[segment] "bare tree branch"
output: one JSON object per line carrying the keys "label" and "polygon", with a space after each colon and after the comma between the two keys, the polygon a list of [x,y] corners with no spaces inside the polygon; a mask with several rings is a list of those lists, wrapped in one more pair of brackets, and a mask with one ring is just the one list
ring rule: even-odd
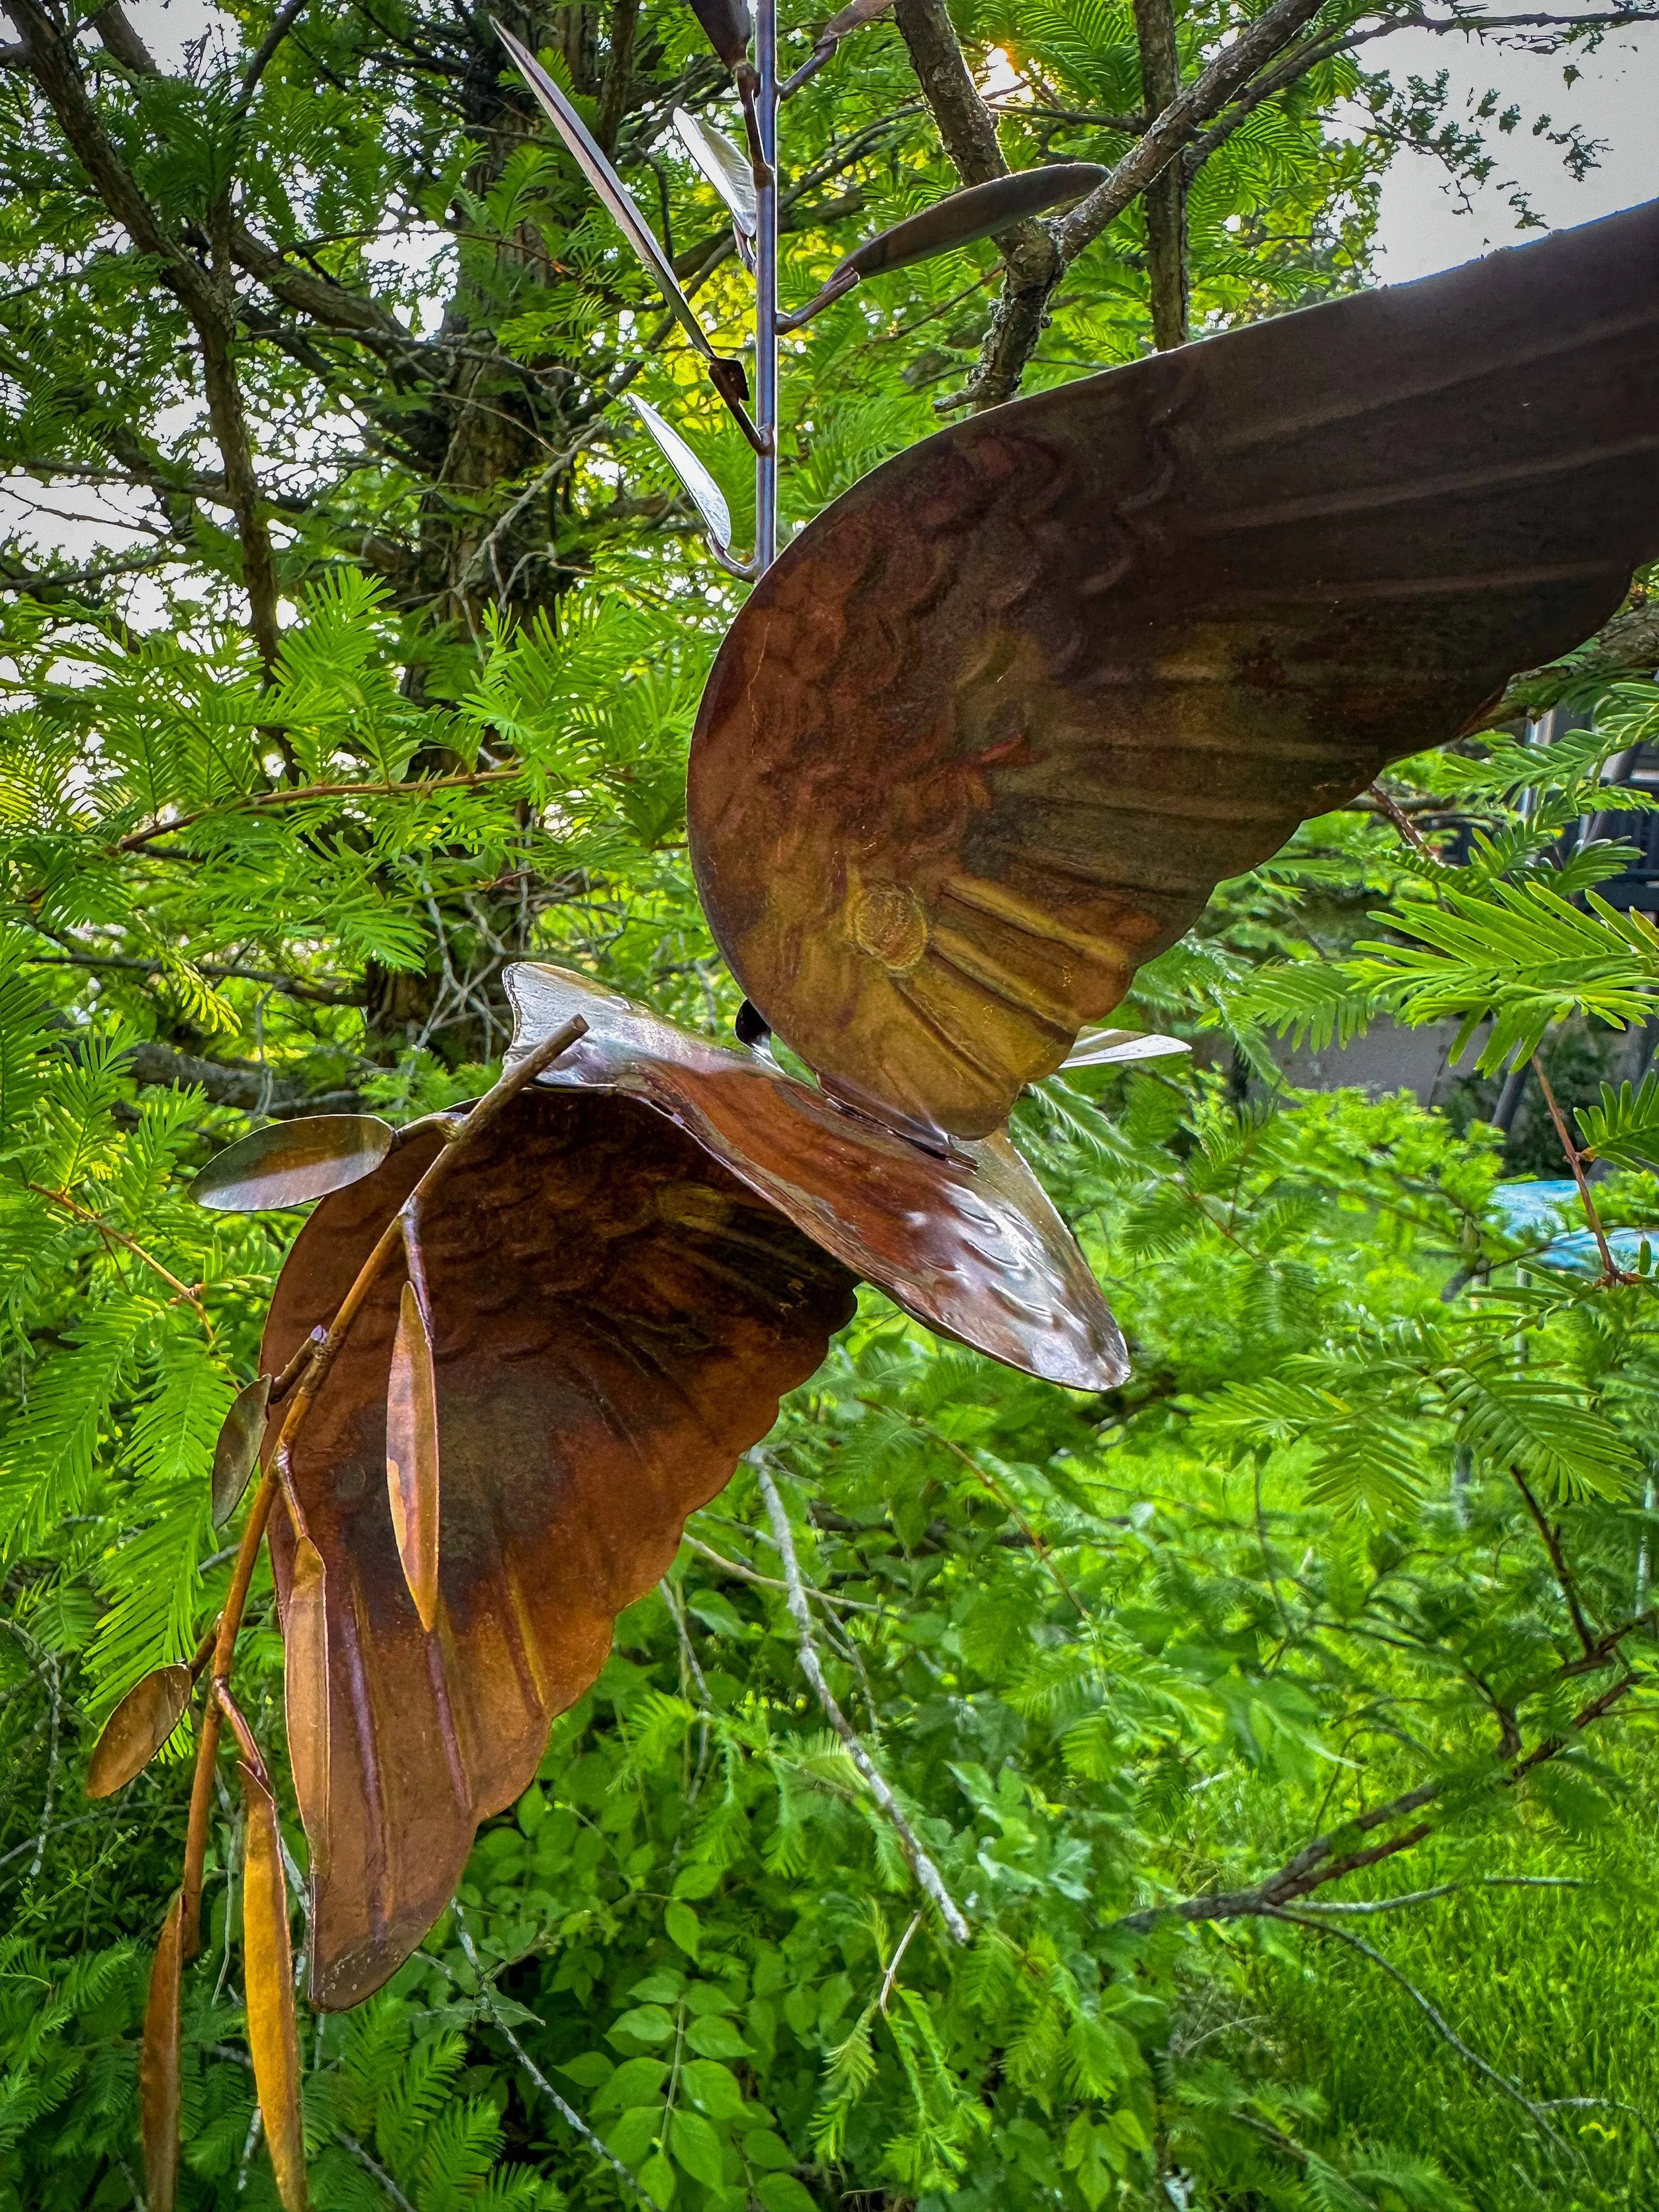
{"label": "bare tree branch", "polygon": [[1152,123],[1146,133],[1101,185],[1053,226],[1063,261],[1069,263],[1129,204],[1211,118],[1318,12],[1324,0],[1274,0]]}
{"label": "bare tree branch", "polygon": [[894,15],[945,150],[966,186],[982,184],[1009,173],[997,135],[997,120],[975,84],[944,0],[898,0]]}
{"label": "bare tree branch", "polygon": [[1100,185],[1076,207],[1055,222],[1038,224],[1053,247],[1039,284],[1034,260],[1031,283],[1017,282],[1012,267],[973,378],[961,392],[939,404],[941,412],[963,405],[986,408],[1012,398],[1040,337],[1051,294],[1067,265],[1154,181],[1212,116],[1318,11],[1324,0],[1276,0],[1168,105]]}
{"label": "bare tree branch", "polygon": [[830,1690],[818,1655],[809,1604],[798,1562],[787,1513],[770,1474],[757,1458],[751,1460],[785,1571],[787,1607],[796,1625],[802,1668],[820,1705],[877,1802],[892,1826],[920,1887],[937,1907],[953,1940],[963,1946],[971,1941],[971,1929],[899,1805],[891,1790]]}
{"label": "bare tree branch", "polygon": [[[266,984],[280,994],[308,1003],[341,1006],[363,1005],[366,996],[361,988],[344,990],[314,986],[275,970],[204,963],[195,970],[210,980],[246,980]],[[68,966],[98,970],[131,971],[148,975],[162,975],[167,972],[164,963],[134,957],[68,952],[29,955],[33,965]]]}
{"label": "bare tree branch", "polygon": [[[1162,351],[1185,344],[1188,333],[1188,287],[1187,261],[1186,179],[1181,163],[1171,161],[1146,188],[1145,198],[1151,312],[1155,346]],[[1133,0],[1145,105],[1153,116],[1164,112],[1179,100],[1181,73],[1173,0]]]}
{"label": "bare tree branch", "polygon": [[[1434,1822],[1423,1820],[1379,1844],[1337,1855],[1337,1843],[1345,1837],[1370,1832],[1420,1811],[1441,1796],[1443,1784],[1432,1780],[1363,1813],[1340,1828],[1316,1838],[1273,1875],[1250,1888],[1200,1895],[1123,1915],[1113,1925],[1132,1932],[1146,1932],[1164,1918],[1202,1922],[1282,1915],[1282,1909],[1325,1885],[1407,1850],[1435,1832]],[[1504,1768],[1502,1779],[1510,1786],[1520,1782],[1531,1770],[1556,1758],[1571,1741],[1641,1683],[1641,1677],[1627,1673],[1574,1714],[1567,1732],[1552,1735]]]}
{"label": "bare tree branch", "polygon": [[137,76],[155,76],[161,74],[143,39],[118,4],[110,4],[96,11],[91,21],[106,52],[117,61]]}
{"label": "bare tree branch", "polygon": [[454,1907],[455,1929],[464,1953],[477,1982],[477,1992],[498,2031],[501,2033],[529,2081],[545,2096],[593,2154],[616,2172],[629,2193],[643,2204],[648,2203],[631,2172],[612,2153],[579,2112],[554,2087],[534,2063],[497,2006],[494,1985],[477,1950],[459,1901]]}
{"label": "bare tree branch", "polygon": [[[966,186],[981,184],[1009,173],[997,134],[996,118],[974,83],[944,0],[898,0],[895,17],[946,151]],[[1064,269],[1049,225],[1033,219],[1015,225],[995,240],[1007,270],[997,319],[1010,352],[1018,352],[1021,368],[1036,347],[1047,315],[1048,303]]]}
{"label": "bare tree branch", "polygon": [[255,1064],[210,1061],[152,1042],[143,1042],[130,1048],[125,1059],[125,1072],[140,1087],[200,1088],[214,1103],[280,1119],[294,1115],[354,1110],[359,1100],[356,1091],[342,1090],[319,1094]]}
{"label": "bare tree branch", "polygon": [[1470,2065],[1516,2104],[1564,2156],[1572,2156],[1571,2147],[1547,2118],[1544,2108],[1528,2098],[1519,2087],[1461,2039],[1429,1998],[1382,1953],[1350,1931],[1306,1916],[1274,1910],[1269,1917],[1310,1929],[1348,1946],[1377,1966],[1413,1999],[1447,2044]]}
{"label": "bare tree branch", "polygon": [[270,535],[262,514],[246,417],[231,353],[235,311],[227,273],[216,276],[164,226],[110,140],[82,76],[72,46],[38,0],[6,0],[6,10],[21,33],[29,66],[68,142],[110,214],[121,224],[141,252],[159,261],[162,277],[187,313],[200,345],[210,414],[239,529],[243,570],[257,643],[268,669],[275,660],[277,647],[276,574]]}
{"label": "bare tree branch", "polygon": [[228,319],[216,316],[198,321],[210,422],[222,455],[229,497],[238,526],[244,579],[255,643],[268,673],[273,669],[281,647],[276,611],[277,586],[273,547],[264,515],[241,392],[232,356]]}
{"label": "bare tree branch", "polygon": [[242,92],[238,103],[238,112],[245,111],[266,70],[309,0],[286,0],[286,3],[274,19],[264,40],[250,61],[245,72]]}
{"label": "bare tree branch", "polygon": [[597,137],[599,144],[608,153],[612,152],[626,106],[639,10],[640,0],[616,0],[611,13],[607,62],[600,96]]}

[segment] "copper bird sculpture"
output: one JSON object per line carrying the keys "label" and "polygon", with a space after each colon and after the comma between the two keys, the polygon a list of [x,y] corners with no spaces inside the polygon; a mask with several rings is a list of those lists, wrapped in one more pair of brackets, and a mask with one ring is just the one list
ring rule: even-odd
{"label": "copper bird sculpture", "polygon": [[[688,1515],[719,1491],[873,1282],[927,1327],[1060,1385],[1100,1390],[1127,1373],[1122,1342],[1083,1255],[1004,1129],[1020,1090],[1067,1061],[1142,1058],[1168,1041],[1081,1034],[1122,1000],[1136,968],[1186,931],[1219,880],[1249,869],[1396,759],[1474,728],[1514,668],[1571,648],[1614,611],[1637,563],[1659,554],[1659,204],[1437,277],[1285,316],[988,411],[879,466],[777,553],[778,336],[865,280],[1093,189],[1102,172],[1066,164],[957,195],[864,246],[793,317],[776,301],[779,103],[881,8],[856,0],[781,88],[774,0],[697,3],[743,102],[746,150],[688,117],[680,135],[726,198],[757,291],[755,377],[715,355],[636,207],[538,60],[503,32],[516,64],[688,331],[757,453],[756,548],[735,556],[724,501],[684,441],[642,403],[637,416],[680,475],[724,564],[756,580],[713,669],[690,757],[691,858],[708,922],[748,1000],[737,1047],[712,1044],[564,970],[526,963],[507,973],[516,1034],[502,1081],[477,1106],[395,1131],[368,1116],[326,1117],[259,1132],[209,1166],[197,1194],[217,1206],[317,1206],[280,1276],[256,1378],[233,1407],[214,1469],[215,1518],[227,1519],[259,1470],[224,1616],[191,1666],[160,1669],[111,1718],[89,1783],[101,1794],[132,1778],[210,1675],[183,1878],[156,1959],[146,2033],[144,2106],[151,2207],[166,2212],[177,2162],[179,1972],[193,1948],[221,1727],[239,1741],[248,1812],[252,2045],[284,2203],[303,2203],[283,1877],[269,1777],[230,1687],[231,1661],[255,1560],[268,1530],[283,1620],[290,1765],[311,1855],[313,2002],[349,2006],[383,1984],[446,1907],[482,1819],[513,1802],[533,1777],[553,1718],[594,1680],[617,1614],[668,1568]],[[769,1027],[819,1079],[797,1081],[765,1049]]]}

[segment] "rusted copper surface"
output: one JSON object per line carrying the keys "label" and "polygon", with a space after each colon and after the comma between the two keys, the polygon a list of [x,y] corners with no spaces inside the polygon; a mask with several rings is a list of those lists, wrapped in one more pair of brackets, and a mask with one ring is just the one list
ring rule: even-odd
{"label": "rusted copper surface", "polygon": [[613,1088],[668,1118],[838,1261],[881,1287],[928,1326],[1044,1379],[1091,1390],[1115,1387],[1129,1371],[1121,1337],[1076,1241],[1005,1133],[940,1155],[843,1110],[759,1056],[710,1044],[562,969],[527,963],[506,971],[516,1020],[512,1060],[580,1012],[589,1031],[540,1081],[550,1087]]}
{"label": "rusted copper surface", "polygon": [[189,1704],[194,1680],[188,1667],[173,1663],[149,1671],[116,1705],[101,1730],[89,1761],[85,1786],[88,1799],[104,1798],[124,1788],[146,1767],[172,1734]]}
{"label": "rusted copper surface", "polygon": [[1636,562],[1659,553],[1659,206],[1651,206],[1416,284],[1294,313],[990,411],[926,441],[871,474],[800,534],[757,587],[724,644],[704,700],[690,763],[690,844],[704,908],[743,989],[780,1036],[830,1084],[872,1108],[971,1138],[998,1127],[1023,1085],[1060,1065],[1076,1033],[1119,1002],[1135,966],[1176,939],[1218,883],[1269,857],[1302,819],[1340,805],[1395,759],[1474,726],[1510,672],[1571,648],[1615,609]]}
{"label": "rusted copper surface", "polygon": [[370,1115],[328,1115],[269,1123],[218,1153],[192,1183],[190,1194],[197,1203],[214,1209],[236,1211],[282,1210],[314,1200],[370,1173],[387,1155],[395,1137],[391,1125]]}
{"label": "rusted copper surface", "polygon": [[[380,1276],[295,1440],[292,1476],[315,1560],[276,1510],[270,1541],[289,1643],[288,1731],[314,1873],[313,1996],[325,2008],[349,2006],[377,1988],[416,1946],[453,1893],[480,1818],[514,1802],[535,1775],[551,1718],[589,1686],[606,1655],[615,1613],[652,1586],[672,1560],[685,1516],[726,1483],[739,1454],[770,1428],[780,1395],[810,1376],[853,1306],[850,1275],[661,1115],[630,1097],[528,1090],[453,1172],[420,1223],[431,1303],[443,1468],[438,1599],[433,1632],[422,1631],[400,1563],[386,1486],[386,1386],[403,1282],[395,1267]],[[338,1303],[378,1235],[438,1149],[437,1132],[419,1132],[370,1176],[320,1205],[297,1241],[277,1286],[261,1359],[276,1372]]]}

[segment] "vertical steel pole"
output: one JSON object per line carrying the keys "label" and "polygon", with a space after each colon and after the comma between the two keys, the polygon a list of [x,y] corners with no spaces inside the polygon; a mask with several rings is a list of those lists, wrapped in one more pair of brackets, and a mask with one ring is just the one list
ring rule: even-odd
{"label": "vertical steel pole", "polygon": [[757,107],[763,174],[757,181],[756,363],[756,416],[767,451],[756,460],[756,541],[757,573],[765,573],[776,554],[778,489],[778,346],[777,326],[778,225],[777,141],[778,102],[776,0],[757,0],[755,50],[758,81]]}

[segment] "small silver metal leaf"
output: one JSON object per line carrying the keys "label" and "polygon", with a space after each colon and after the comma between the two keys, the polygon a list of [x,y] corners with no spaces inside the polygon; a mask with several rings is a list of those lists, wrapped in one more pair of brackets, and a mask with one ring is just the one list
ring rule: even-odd
{"label": "small silver metal leaf", "polygon": [[720,130],[682,107],[675,108],[672,118],[676,131],[688,155],[726,204],[740,243],[752,242],[757,234],[758,219],[752,166],[746,153]]}
{"label": "small silver metal leaf", "polygon": [[721,554],[729,550],[732,529],[729,508],[714,477],[687,444],[649,404],[629,392],[623,396],[674,471],[696,508],[712,542]]}
{"label": "small silver metal leaf", "polygon": [[1104,1028],[1086,1030],[1080,1033],[1072,1051],[1062,1064],[1064,1069],[1111,1064],[1127,1064],[1191,1052],[1189,1045],[1182,1040],[1153,1033],[1142,1034],[1122,1030]]}

